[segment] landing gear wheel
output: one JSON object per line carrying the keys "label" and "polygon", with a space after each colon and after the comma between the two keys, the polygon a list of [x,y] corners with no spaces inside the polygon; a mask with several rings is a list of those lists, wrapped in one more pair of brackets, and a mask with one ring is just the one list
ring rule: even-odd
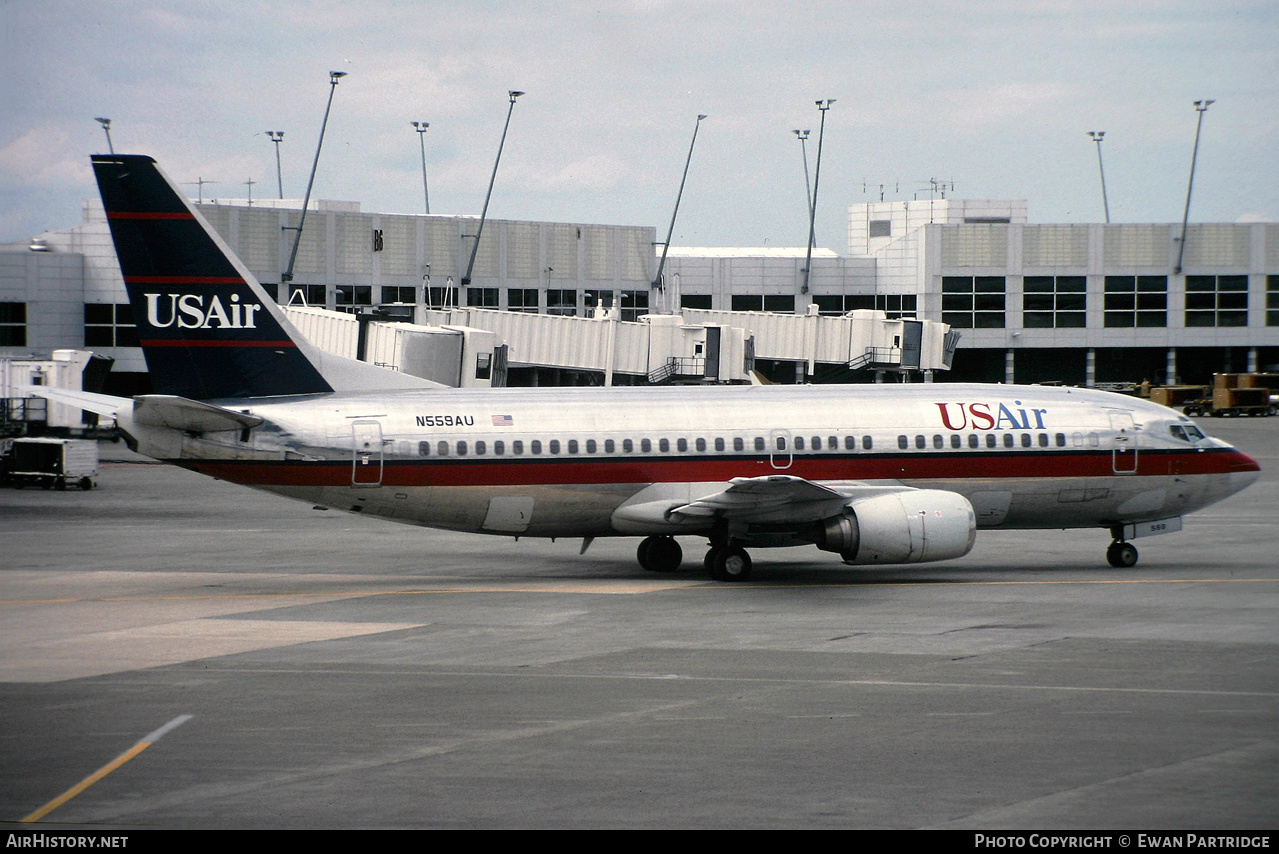
{"label": "landing gear wheel", "polygon": [[713,549],[708,555],[708,560],[710,564],[710,575],[715,581],[730,582],[743,581],[750,577],[752,562],[748,553],[743,549],[737,546],[726,546]]}
{"label": "landing gear wheel", "polygon": [[644,539],[640,544],[637,551],[637,558],[642,568],[650,571],[667,573],[678,571],[683,557],[682,549],[673,537],[665,536],[651,536]]}
{"label": "landing gear wheel", "polygon": [[1134,566],[1138,561],[1138,550],[1129,543],[1116,541],[1111,544],[1107,550],[1106,556],[1109,564],[1116,568],[1128,568]]}

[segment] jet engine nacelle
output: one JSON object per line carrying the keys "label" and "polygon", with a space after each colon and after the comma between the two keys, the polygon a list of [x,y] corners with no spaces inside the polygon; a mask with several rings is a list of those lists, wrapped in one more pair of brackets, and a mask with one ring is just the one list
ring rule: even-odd
{"label": "jet engine nacelle", "polygon": [[890,493],[849,501],[842,515],[829,518],[820,523],[816,540],[819,548],[838,553],[849,565],[913,563],[959,558],[968,553],[974,544],[976,531],[975,514],[969,501],[957,493],[941,490],[911,490]]}

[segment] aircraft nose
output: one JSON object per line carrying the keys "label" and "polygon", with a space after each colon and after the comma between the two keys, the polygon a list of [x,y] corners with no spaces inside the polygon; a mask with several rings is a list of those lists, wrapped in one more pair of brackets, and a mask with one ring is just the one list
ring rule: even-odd
{"label": "aircraft nose", "polygon": [[1244,489],[1256,482],[1259,478],[1261,471],[1260,466],[1253,457],[1234,449],[1228,467],[1228,488],[1230,493],[1234,493]]}

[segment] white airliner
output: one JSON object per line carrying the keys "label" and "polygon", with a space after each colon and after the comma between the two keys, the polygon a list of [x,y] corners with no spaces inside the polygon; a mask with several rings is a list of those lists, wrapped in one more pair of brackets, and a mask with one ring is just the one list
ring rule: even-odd
{"label": "white airliner", "polygon": [[1136,564],[1135,538],[1180,530],[1182,515],[1226,498],[1258,479],[1258,463],[1166,407],[1124,396],[1074,388],[962,384],[452,390],[318,351],[301,338],[266,292],[148,156],[99,154],[92,159],[149,369],[157,393],[130,400],[83,392],[39,391],[115,418],[136,451],[201,473],[328,507],[423,526],[518,537],[574,537],[639,536],[638,560],[646,570],[674,572],[683,559],[676,535],[707,539],[706,569],[718,581],[740,581],[751,573],[747,547],[815,546],[853,565],[911,563],[958,558],[970,552],[978,529],[1103,528],[1114,538],[1106,557],[1117,568]]}

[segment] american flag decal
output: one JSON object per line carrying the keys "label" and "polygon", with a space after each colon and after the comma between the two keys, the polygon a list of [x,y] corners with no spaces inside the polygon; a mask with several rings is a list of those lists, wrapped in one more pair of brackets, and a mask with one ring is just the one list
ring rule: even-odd
{"label": "american flag decal", "polygon": [[514,425],[513,417],[509,415],[492,415],[492,422],[493,426],[502,427],[510,427]]}

